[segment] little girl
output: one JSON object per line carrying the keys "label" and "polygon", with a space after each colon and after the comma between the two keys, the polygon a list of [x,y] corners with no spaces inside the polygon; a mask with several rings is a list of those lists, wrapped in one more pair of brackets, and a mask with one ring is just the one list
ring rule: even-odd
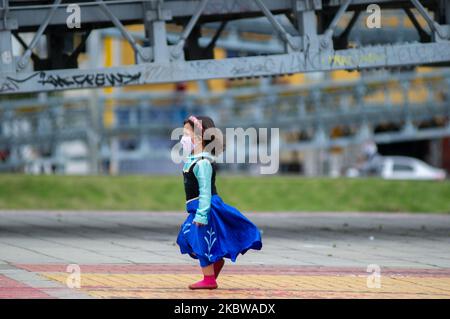
{"label": "little girl", "polygon": [[[181,227],[177,240],[182,255],[188,253],[193,259],[198,259],[204,276],[203,280],[189,285],[189,289],[214,289],[218,287],[216,280],[224,264],[224,258],[228,258],[235,262],[239,253],[244,254],[250,249],[260,250],[262,246],[261,235],[259,230],[254,224],[235,208],[224,203],[217,193],[215,182],[216,173],[214,160],[214,156],[223,150],[223,141],[218,140],[218,135],[213,136],[208,140],[204,134],[206,130],[215,128],[213,120],[205,116],[190,116],[184,123],[184,134],[181,140],[182,147],[189,155],[183,167],[184,183],[186,198],[186,209],[189,215]],[[205,149],[212,141],[216,145],[221,145],[221,147],[213,147],[208,153]]]}

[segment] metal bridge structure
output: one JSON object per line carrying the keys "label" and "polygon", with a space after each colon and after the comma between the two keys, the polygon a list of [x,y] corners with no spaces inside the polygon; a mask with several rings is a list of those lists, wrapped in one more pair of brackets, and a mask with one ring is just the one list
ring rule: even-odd
{"label": "metal bridge structure", "polygon": [[[412,67],[419,65],[447,66],[450,60],[450,2],[443,0],[278,0],[113,0],[78,1],[64,0],[0,0],[0,94],[12,94],[34,92],[53,92],[59,90],[113,87],[144,84],[178,82],[226,78],[247,78],[286,75],[305,72]],[[389,42],[376,40],[355,42],[349,40],[349,36],[360,14],[365,12],[369,4],[376,4],[383,10],[403,10],[419,34],[418,41]],[[228,23],[236,22],[246,29],[244,19],[260,17],[266,21],[265,26],[277,35],[282,45],[272,52],[256,51],[249,55],[215,60],[213,51]],[[87,49],[92,56],[100,53],[92,49],[98,39],[94,31],[114,27],[133,48],[135,59],[134,64],[102,68],[94,63],[84,68],[79,68],[79,55]],[[80,27],[67,24],[74,5],[79,9]],[[36,46],[44,36],[48,49],[48,56],[42,57],[35,53]],[[208,43],[200,45],[199,40],[206,25],[215,30]],[[144,24],[144,34],[137,38],[127,29],[127,25]],[[13,51],[13,37],[23,46],[23,52],[17,55]],[[32,40],[28,43],[24,42],[22,33],[34,32]],[[345,14],[352,14],[345,26],[339,31]],[[171,35],[168,31],[169,26],[180,30]],[[418,15],[426,22],[424,27],[417,20]]]}
{"label": "metal bridge structure", "polygon": [[[450,135],[450,71],[437,71],[430,73],[410,73],[384,74],[353,81],[329,81],[300,86],[272,85],[228,90],[223,93],[151,93],[125,92],[97,97],[47,97],[42,100],[30,99],[13,100],[3,103],[0,116],[0,149],[7,149],[12,153],[8,160],[2,164],[3,169],[25,165],[25,160],[18,150],[28,145],[47,150],[54,155],[57,146],[66,141],[81,140],[87,145],[91,172],[98,172],[100,162],[105,160],[115,163],[125,160],[154,159],[169,159],[171,147],[177,142],[170,140],[171,131],[180,125],[187,114],[205,114],[213,117],[224,131],[227,127],[280,128],[281,151],[321,149],[359,145],[368,140],[373,140],[378,143],[386,143],[438,138]],[[109,126],[104,123],[103,114],[112,99],[114,120]],[[120,141],[130,141],[134,145],[127,150],[118,148]]]}

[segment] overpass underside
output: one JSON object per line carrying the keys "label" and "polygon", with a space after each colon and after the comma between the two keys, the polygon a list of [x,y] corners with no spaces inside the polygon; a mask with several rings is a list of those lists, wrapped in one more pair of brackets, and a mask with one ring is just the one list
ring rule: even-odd
{"label": "overpass underside", "polygon": [[[0,0],[0,94],[7,94],[135,85],[142,84],[178,82],[224,78],[247,78],[286,75],[304,72],[408,67],[420,65],[444,66],[450,63],[450,2],[438,0],[369,1],[365,0],[233,0],[161,1],[157,0],[77,1],[81,20],[79,26],[68,25],[72,1],[26,1]],[[282,43],[281,52],[263,53],[254,52],[246,56],[221,59],[214,59],[214,49],[229,24],[258,16],[266,19],[266,24]],[[359,16],[366,13],[369,4],[378,4],[382,10],[403,10],[419,36],[417,42],[377,41],[376,36],[371,43],[355,44],[348,37]],[[102,53],[95,51],[95,30],[115,27],[134,50],[135,64],[101,68],[95,61],[84,68],[79,67],[79,55],[88,50],[94,56]],[[216,26],[210,42],[203,46],[199,44],[203,29],[212,24]],[[42,36],[46,38],[49,49],[46,58],[35,55],[35,49]],[[145,31],[141,37],[135,37],[126,26],[141,23]],[[13,37],[22,44],[24,51],[15,57],[13,53]],[[22,38],[22,33],[35,32],[28,44]],[[176,30],[176,36],[168,37],[168,31]],[[352,17],[344,22],[343,17],[349,13]]]}

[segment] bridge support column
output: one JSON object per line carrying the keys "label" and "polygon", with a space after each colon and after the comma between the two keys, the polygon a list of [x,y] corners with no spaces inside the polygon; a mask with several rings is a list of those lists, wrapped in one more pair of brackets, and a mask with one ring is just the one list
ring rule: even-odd
{"label": "bridge support column", "polygon": [[166,20],[172,19],[170,11],[162,9],[163,4],[162,1],[154,2],[144,2],[143,6],[145,11],[144,19],[145,33],[150,49],[153,62],[160,63],[166,63],[170,62],[170,54],[169,47],[167,43]]}
{"label": "bridge support column", "polygon": [[302,50],[307,53],[312,52],[317,52],[319,49],[319,40],[317,32],[317,18],[315,12],[316,9],[322,9],[321,0],[294,0],[293,2],[295,17],[295,23],[300,35],[302,44]]}
{"label": "bridge support column", "polygon": [[12,45],[12,30],[18,29],[17,21],[13,19],[8,19],[8,1],[2,0],[0,3],[0,73],[12,73],[16,72],[15,62],[13,54]]}
{"label": "bridge support column", "polygon": [[6,73],[11,72],[11,73],[15,72],[15,66],[13,54],[12,49],[12,40],[11,31],[7,30],[0,30],[0,73]]}

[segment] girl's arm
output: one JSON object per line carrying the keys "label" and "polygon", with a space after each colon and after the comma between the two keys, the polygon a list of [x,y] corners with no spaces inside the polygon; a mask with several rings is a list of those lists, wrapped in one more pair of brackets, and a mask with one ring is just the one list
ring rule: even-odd
{"label": "girl's arm", "polygon": [[199,188],[199,205],[195,217],[193,221],[202,224],[208,224],[208,214],[210,209],[211,203],[211,185],[212,167],[210,162],[206,159],[202,159],[196,163],[193,169],[194,174],[198,180]]}

